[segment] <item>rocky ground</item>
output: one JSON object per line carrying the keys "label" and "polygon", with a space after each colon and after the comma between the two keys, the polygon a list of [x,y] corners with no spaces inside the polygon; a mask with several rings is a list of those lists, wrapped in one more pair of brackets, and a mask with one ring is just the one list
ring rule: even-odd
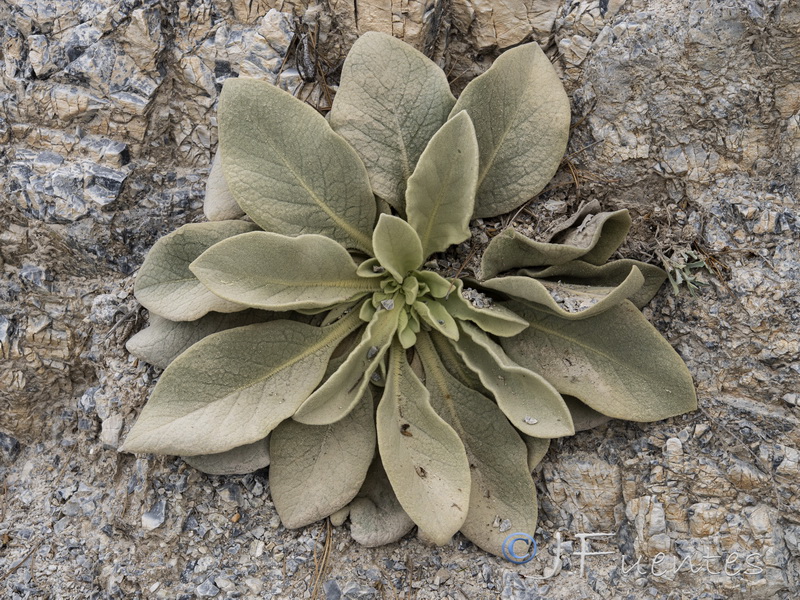
{"label": "rocky ground", "polygon": [[[7,598],[528,598],[796,598],[800,585],[800,313],[797,203],[800,155],[800,5],[776,0],[530,0],[330,1],[319,6],[266,0],[4,0],[0,5],[0,554],[0,595]],[[222,80],[235,74],[267,79],[325,109],[335,88],[340,62],[359,31],[390,31],[441,62],[457,91],[505,48],[532,37],[545,46],[562,74],[572,102],[574,127],[566,162],[550,187],[516,219],[538,230],[594,197],[608,210],[629,208],[635,227],[620,254],[661,264],[682,280],[675,294],[667,285],[645,313],[685,359],[696,381],[701,410],[664,422],[640,425],[616,421],[553,444],[538,473],[541,506],[538,557],[522,567],[488,556],[458,536],[446,547],[430,547],[412,537],[376,550],[357,546],[344,527],[315,526],[288,532],[273,510],[266,472],[240,477],[204,476],[177,459],[119,454],[116,449],[147,397],[158,372],[127,355],[123,342],[147,321],[132,295],[132,277],[154,240],[185,222],[200,220],[204,181],[216,143],[215,106]],[[611,534],[586,540],[595,555],[580,557],[582,533]]]}

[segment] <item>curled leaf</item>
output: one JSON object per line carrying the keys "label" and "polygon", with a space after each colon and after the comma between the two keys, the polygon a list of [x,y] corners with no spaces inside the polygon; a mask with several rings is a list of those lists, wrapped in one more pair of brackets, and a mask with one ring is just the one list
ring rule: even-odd
{"label": "curled leaf", "polygon": [[512,229],[506,229],[492,239],[483,254],[481,265],[482,278],[487,279],[516,268],[541,267],[564,264],[578,259],[595,265],[604,264],[622,243],[629,229],[631,221],[627,210],[586,215],[582,223],[557,235],[554,242],[542,242],[533,240]]}

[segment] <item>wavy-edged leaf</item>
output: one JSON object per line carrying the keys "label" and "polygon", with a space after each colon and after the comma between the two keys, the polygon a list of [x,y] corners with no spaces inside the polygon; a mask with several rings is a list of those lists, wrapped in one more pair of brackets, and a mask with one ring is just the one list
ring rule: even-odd
{"label": "wavy-edged leaf", "polygon": [[414,526],[414,522],[403,509],[394,492],[381,463],[380,458],[376,457],[368,472],[361,490],[349,507],[351,537],[360,544],[367,547],[375,547],[394,542],[406,535]]}
{"label": "wavy-edged leaf", "polygon": [[345,506],[354,498],[361,488],[375,452],[375,426],[372,394],[367,390],[352,411],[335,423],[321,426],[305,425],[292,420],[283,421],[271,434],[270,449],[271,458],[270,475],[270,488],[272,499],[283,524],[288,528],[301,527],[324,518]]}
{"label": "wavy-edged leaf", "polygon": [[492,239],[484,251],[481,263],[482,278],[486,279],[494,277],[500,273],[518,268],[541,267],[563,264],[580,259],[591,264],[599,265],[605,263],[622,243],[630,227],[631,219],[626,209],[618,211],[586,215],[582,224],[557,236],[558,243],[535,241],[512,229],[506,229]]}
{"label": "wavy-edged leaf", "polygon": [[474,217],[495,216],[512,210],[539,193],[555,174],[566,148],[570,123],[570,108],[569,101],[559,78],[548,59],[536,43],[530,43],[511,49],[500,56],[488,71],[470,82],[463,91],[451,112],[451,117],[466,109],[474,124],[480,151],[480,168]]}
{"label": "wavy-edged leaf", "polygon": [[441,69],[421,53],[391,36],[375,32],[367,32],[356,41],[346,58],[342,70],[341,81],[330,114],[331,127],[345,138],[357,151],[366,165],[373,191],[400,212],[404,213],[404,193],[406,184],[429,140],[446,121],[455,102],[445,75]]}
{"label": "wavy-edged leaf", "polygon": [[206,218],[211,221],[238,219],[246,215],[237,203],[230,191],[224,178],[220,154],[218,151],[214,156],[206,184],[206,192],[203,207]]}
{"label": "wavy-edged leaf", "polygon": [[373,243],[375,256],[379,262],[398,282],[402,282],[409,273],[421,266],[424,258],[420,239],[416,232],[407,222],[400,218],[393,215],[381,214],[373,235]]}
{"label": "wavy-edged leaf", "polygon": [[321,235],[310,234],[290,237],[275,233],[259,231],[230,238],[208,249],[191,264],[191,270],[203,284],[220,297],[251,307],[280,311],[324,308],[351,301],[381,288],[376,280],[359,277],[356,273],[357,266],[345,248],[336,242]]}
{"label": "wavy-edged leaf", "polygon": [[250,473],[270,465],[269,442],[269,436],[255,442],[234,448],[223,453],[190,456],[182,457],[185,462],[194,468],[204,473],[218,475],[237,475]]}
{"label": "wavy-edged leaf", "polygon": [[187,224],[158,240],[148,253],[137,275],[135,283],[135,296],[140,303],[153,313],[173,321],[190,321],[195,320],[212,311],[227,313],[243,310],[247,307],[219,298],[201,283],[189,269],[189,265],[200,255],[213,245],[227,238],[256,230],[256,225],[240,221],[219,221],[210,223]]}
{"label": "wavy-edged leaf", "polygon": [[138,332],[126,342],[126,349],[137,358],[162,369],[166,368],[174,359],[191,346],[210,334],[233,328],[286,317],[272,312],[256,310],[245,310],[235,313],[210,313],[195,321],[174,322],[152,313],[149,318],[149,326]]}
{"label": "wavy-edged leaf", "polygon": [[454,283],[432,271],[415,271],[413,274],[419,283],[423,283],[428,287],[430,295],[438,299],[445,298],[454,288]]}
{"label": "wavy-edged leaf", "polygon": [[[454,280],[453,289],[447,297],[439,301],[451,316],[457,319],[471,321],[488,333],[503,337],[515,335],[529,326],[528,322],[523,319],[504,306],[493,303],[491,298],[485,297],[480,304],[480,308],[465,297],[465,292],[462,280]],[[470,292],[477,293],[470,288]]]}
{"label": "wavy-edged leaf", "polygon": [[516,337],[502,339],[501,344],[511,358],[521,365],[544,375],[551,384],[563,394],[574,396],[595,410],[610,417],[642,422],[659,420],[697,409],[697,402],[691,375],[682,360],[671,346],[630,301],[623,302],[592,318],[581,320],[566,320],[534,305],[510,304],[513,310],[530,321],[531,326]]}
{"label": "wavy-edged leaf", "polygon": [[538,372],[523,367],[511,360],[499,345],[494,342],[481,330],[467,323],[460,323],[464,335],[453,345],[468,367],[478,375],[482,383],[494,396],[500,409],[504,412],[513,426],[528,435],[536,437],[555,438],[574,434],[573,424],[567,406],[558,391]]}
{"label": "wavy-edged leaf", "polygon": [[378,445],[383,466],[402,507],[429,539],[438,544],[444,544],[461,528],[466,517],[470,495],[470,471],[466,453],[457,433],[431,408],[428,392],[412,370],[405,357],[405,351],[395,342],[390,351],[387,382],[376,414]]}
{"label": "wavy-edged leaf", "polygon": [[631,259],[620,259],[600,266],[594,265],[578,260],[541,269],[521,269],[514,274],[542,279],[560,280],[566,283],[583,285],[615,287],[620,285],[630,274],[632,267],[636,267],[645,279],[641,288],[629,298],[638,308],[642,308],[650,302],[667,278],[666,271],[654,265]]}
{"label": "wavy-edged leaf", "polygon": [[124,443],[123,451],[182,455],[217,454],[263,438],[282,421],[290,417],[318,384],[325,372],[330,356],[341,341],[363,323],[353,313],[330,327],[320,328],[292,321],[281,320],[241,327],[210,335],[194,345],[173,361],[161,376],[149,400]]}
{"label": "wavy-edged leaf", "polygon": [[424,336],[418,345],[426,376],[426,385],[433,407],[457,432],[464,445],[469,461],[472,480],[467,518],[461,528],[463,534],[481,548],[498,556],[502,556],[502,545],[509,532],[524,532],[532,534],[536,530],[537,506],[536,491],[528,464],[528,454],[526,446],[496,404],[478,392],[467,387],[450,375],[439,360],[432,344]]}
{"label": "wavy-edged leaf", "polygon": [[298,422],[313,425],[323,425],[336,422],[348,414],[367,390],[371,377],[383,359],[398,328],[398,319],[403,309],[398,303],[392,310],[378,310],[367,326],[359,344],[354,348],[343,362],[300,407],[293,417]]}
{"label": "wavy-edged leaf", "polygon": [[271,84],[247,78],[231,78],[225,82],[220,98],[218,117],[221,154],[225,179],[236,201],[247,214],[264,229],[290,235],[309,233],[322,234],[349,247],[371,253],[371,235],[375,220],[376,206],[363,163],[349,144],[331,129],[326,120],[313,108]]}
{"label": "wavy-edged leaf", "polygon": [[636,295],[644,284],[645,279],[637,267],[631,265],[629,275],[616,287],[591,286],[540,279],[524,276],[504,276],[481,282],[484,287],[498,291],[517,299],[534,302],[547,308],[565,319],[578,320],[590,318],[607,310]]}
{"label": "wavy-edged leaf", "polygon": [[424,257],[446,250],[450,246],[470,238],[469,222],[474,209],[474,202],[477,185],[479,158],[478,146],[473,124],[465,111],[446,122],[429,142],[407,184],[406,195],[406,210],[408,223],[416,230],[422,243]]}

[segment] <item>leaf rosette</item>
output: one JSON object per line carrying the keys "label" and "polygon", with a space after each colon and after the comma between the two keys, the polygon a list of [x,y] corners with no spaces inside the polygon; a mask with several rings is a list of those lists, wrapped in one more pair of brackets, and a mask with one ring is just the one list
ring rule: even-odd
{"label": "leaf rosette", "polygon": [[[481,281],[452,280],[424,267],[428,258],[470,238],[470,219],[503,214],[534,198],[553,176],[565,151],[570,121],[568,99],[547,58],[534,43],[505,52],[486,73],[470,83],[456,101],[441,70],[424,55],[389,36],[370,32],[357,41],[347,58],[329,120],[273,85],[246,78],[227,80],[219,102],[219,149],[208,180],[205,209],[209,222],[184,226],[155,243],[136,278],[135,296],[151,313],[150,325],[128,341],[129,351],[164,370],[122,450],[180,455],[198,469],[219,474],[243,473],[270,466],[270,489],[277,510],[286,527],[300,527],[329,516],[337,524],[350,517],[352,537],[368,546],[392,542],[416,525],[424,538],[443,545],[459,530],[484,550],[499,555],[508,531],[534,532],[538,506],[532,472],[551,440],[611,417],[646,421],[663,419],[695,408],[692,380],[679,357],[637,309],[650,300],[665,278],[661,269],[632,260],[607,261],[623,240],[631,220],[625,211],[603,213],[592,203],[545,241],[534,241],[508,228],[484,250]],[[378,199],[391,209],[379,212]]]}

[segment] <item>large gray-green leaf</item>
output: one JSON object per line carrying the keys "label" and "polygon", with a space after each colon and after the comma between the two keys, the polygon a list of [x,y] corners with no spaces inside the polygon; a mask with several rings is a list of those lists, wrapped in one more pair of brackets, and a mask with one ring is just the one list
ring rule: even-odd
{"label": "large gray-green leaf", "polygon": [[189,269],[189,265],[202,253],[221,240],[257,229],[255,225],[239,221],[221,221],[210,223],[187,224],[159,239],[148,253],[137,275],[135,285],[135,296],[140,303],[154,313],[173,321],[193,321],[212,311],[228,313],[242,310],[247,307],[223,299],[213,293],[202,284]]}
{"label": "large gray-green leaf", "polygon": [[[439,301],[451,316],[458,319],[471,321],[488,333],[504,337],[515,335],[526,328],[528,323],[506,307],[496,304],[489,298],[470,288],[465,292],[462,280],[454,280],[453,288],[446,298]],[[467,297],[473,298],[476,302],[467,299]]]}
{"label": "large gray-green leaf", "polygon": [[622,243],[630,227],[631,219],[626,209],[620,211],[586,215],[582,224],[559,235],[557,243],[535,241],[512,229],[506,229],[492,239],[484,252],[481,263],[482,277],[486,279],[493,277],[502,272],[521,267],[538,267],[564,264],[579,259],[592,264],[599,265],[605,263]]}
{"label": "large gray-green leaf", "polygon": [[275,313],[256,310],[244,310],[240,312],[226,314],[218,313],[209,313],[196,321],[186,322],[175,322],[151,313],[149,326],[132,336],[126,343],[127,350],[136,357],[162,369],[166,368],[176,357],[195,343],[213,333],[233,328],[271,320],[282,317]]}
{"label": "large gray-green leaf", "polygon": [[391,347],[386,385],[376,416],[378,444],[383,465],[397,497],[403,508],[428,539],[438,544],[445,544],[461,527],[466,517],[470,495],[470,471],[466,453],[457,433],[431,408],[428,392],[408,364],[404,349],[397,342]]}
{"label": "large gray-green leaf", "polygon": [[350,502],[360,490],[375,452],[375,437],[374,407],[371,393],[367,391],[353,410],[336,423],[322,426],[305,425],[289,419],[277,426],[271,435],[270,450],[271,457],[270,476],[271,496],[283,524],[288,528],[301,527],[327,517]]}
{"label": "large gray-green leaf", "polygon": [[570,123],[570,106],[564,88],[548,59],[535,42],[516,47],[502,54],[487,72],[476,78],[466,86],[451,112],[451,117],[466,109],[474,124],[480,151],[480,168],[474,217],[495,216],[512,210],[539,193],[555,174],[566,148]]}
{"label": "large gray-green leaf", "polygon": [[217,475],[233,475],[246,474],[264,468],[270,464],[269,444],[269,437],[252,443],[237,447],[222,453],[181,457],[192,467],[205,473]]}
{"label": "large gray-green leaf", "polygon": [[380,458],[376,456],[358,495],[349,505],[349,513],[351,524],[351,536],[357,542],[367,547],[374,547],[395,542],[405,535],[414,527],[414,523],[399,503],[381,463]]}
{"label": "large gray-green leaf", "polygon": [[511,360],[499,345],[494,342],[481,330],[467,323],[461,323],[462,330],[465,334],[453,345],[468,367],[478,375],[482,383],[494,396],[499,407],[508,418],[512,425],[524,433],[536,437],[554,438],[574,434],[573,424],[566,404],[556,389],[538,373],[523,367]]}
{"label": "large gray-green leaf", "polygon": [[636,266],[631,266],[628,276],[616,287],[591,286],[540,279],[524,276],[508,276],[495,278],[481,283],[484,287],[498,291],[518,299],[537,303],[551,310],[562,318],[579,320],[592,317],[636,295],[644,283],[644,277]]}
{"label": "large gray-green leaf", "polygon": [[421,242],[415,230],[401,218],[385,214],[381,214],[373,236],[374,253],[379,262],[398,282],[402,282],[409,273],[421,266],[424,258]]}
{"label": "large gray-green leaf", "polygon": [[501,556],[504,540],[510,532],[526,532],[532,535],[536,528],[537,510],[536,490],[528,466],[528,454],[526,446],[496,404],[481,394],[463,385],[450,375],[439,360],[429,339],[423,335],[418,345],[426,376],[426,386],[430,394],[431,405],[455,430],[464,444],[469,461],[472,480],[468,514],[461,530],[471,541],[486,551]]}
{"label": "large gray-green leaf", "polygon": [[632,267],[636,267],[644,277],[644,282],[641,288],[629,298],[638,308],[642,308],[649,303],[667,278],[666,272],[657,266],[631,259],[622,259],[599,266],[594,265],[578,260],[541,269],[522,269],[514,273],[517,275],[562,281],[571,284],[614,287],[618,286],[629,277]]}
{"label": "large gray-green leaf", "polygon": [[190,268],[202,283],[219,296],[243,305],[271,310],[291,310],[323,308],[350,301],[381,288],[376,280],[359,277],[356,273],[357,266],[345,248],[333,240],[320,235],[304,235],[290,237],[275,233],[262,231],[236,236],[211,247],[193,262]]}
{"label": "large gray-green leaf", "polygon": [[330,357],[337,345],[362,323],[356,314],[351,314],[335,324],[324,328],[283,320],[245,326],[210,335],[194,345],[173,361],[160,377],[151,397],[125,441],[124,451],[182,455],[215,454],[262,439],[280,422],[290,417],[317,385],[323,376]]}
{"label": "large gray-green leaf", "polygon": [[220,98],[218,117],[221,153],[225,179],[236,201],[249,216],[264,229],[290,235],[309,233],[326,235],[348,247],[370,252],[376,207],[364,165],[350,145],[330,128],[326,120],[310,106],[272,85],[248,78],[231,78],[225,82]]}
{"label": "large gray-green leaf", "polygon": [[367,326],[360,342],[339,367],[300,407],[293,417],[296,421],[311,425],[324,425],[338,421],[346,415],[366,392],[371,377],[383,359],[397,329],[399,316],[403,309],[399,303],[390,310],[381,309],[377,311]]}
{"label": "large gray-green leaf", "polygon": [[470,238],[469,222],[473,213],[478,174],[479,152],[473,124],[465,111],[451,119],[435,134],[428,144],[408,182],[406,193],[406,210],[408,222],[417,232],[422,243],[424,257],[446,250],[450,246]]}
{"label": "large gray-green leaf", "polygon": [[572,395],[599,412],[612,417],[635,421],[655,421],[697,409],[697,403],[691,376],[682,360],[669,344],[629,300],[591,318],[582,320],[566,320],[533,305],[510,303],[513,310],[530,321],[531,326],[516,337],[502,339],[501,344],[511,358],[521,365],[544,375],[551,384],[563,394]]}
{"label": "large gray-green leaf", "polygon": [[342,69],[341,82],[330,113],[330,125],[354,147],[366,165],[373,191],[400,212],[404,213],[404,194],[406,183],[429,140],[445,122],[455,101],[443,71],[429,59],[408,45],[385,34],[369,32],[361,36],[352,47]]}
{"label": "large gray-green leaf", "polygon": [[220,154],[218,151],[213,158],[206,185],[206,193],[203,206],[205,216],[210,221],[238,219],[246,215],[237,203],[230,191],[224,178]]}

